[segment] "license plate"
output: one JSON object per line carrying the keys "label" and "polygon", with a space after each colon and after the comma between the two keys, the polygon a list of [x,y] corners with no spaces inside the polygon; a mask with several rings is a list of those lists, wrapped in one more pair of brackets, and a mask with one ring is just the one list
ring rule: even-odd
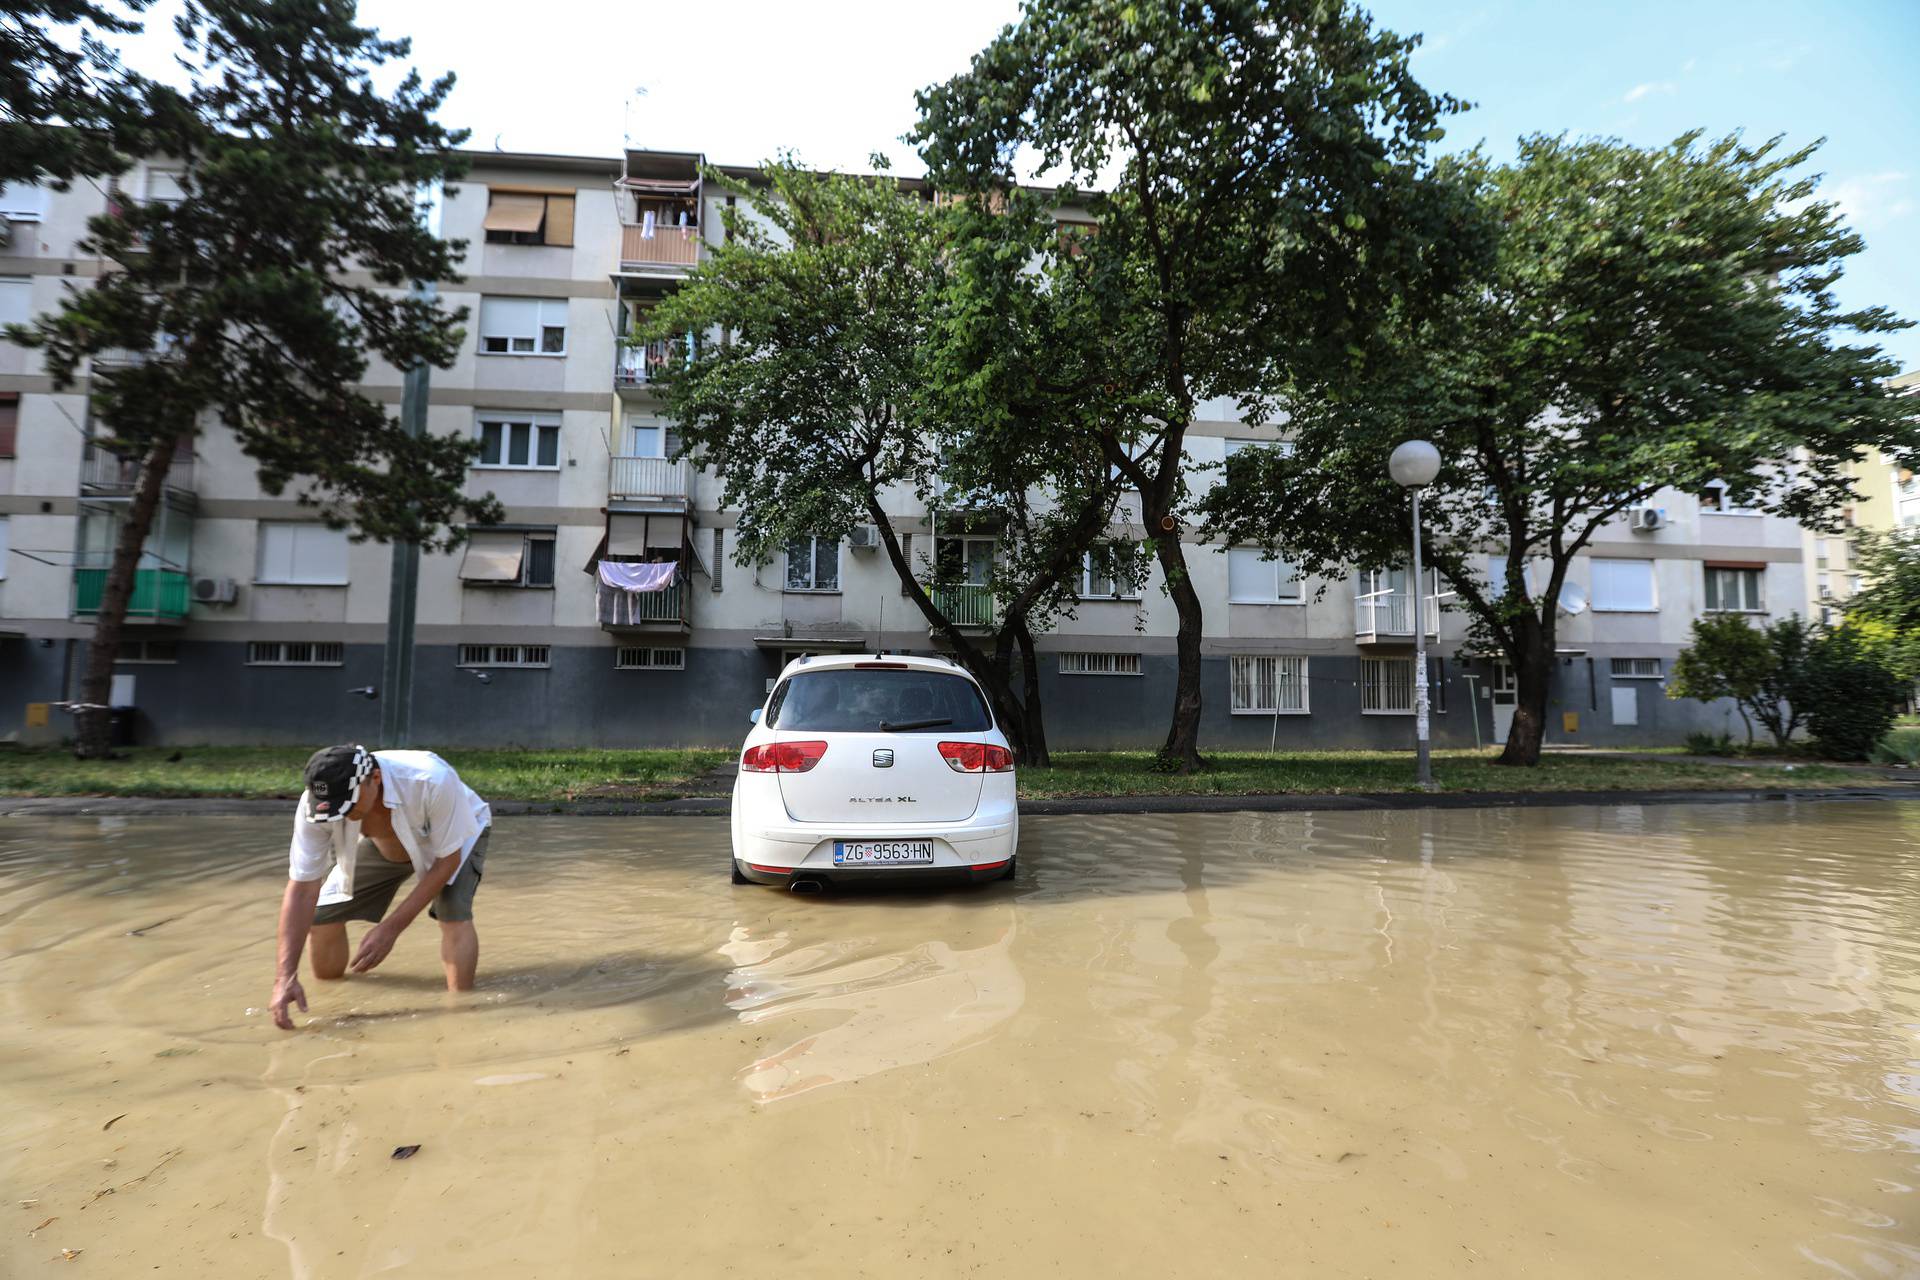
{"label": "license plate", "polygon": [[881,840],[882,841],[835,842],[833,860],[835,865],[928,865],[934,862],[933,842],[929,841]]}

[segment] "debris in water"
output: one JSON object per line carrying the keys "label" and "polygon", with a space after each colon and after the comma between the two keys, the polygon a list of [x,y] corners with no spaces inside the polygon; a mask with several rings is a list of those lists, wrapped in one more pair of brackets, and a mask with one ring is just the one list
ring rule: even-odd
{"label": "debris in water", "polygon": [[129,930],[126,936],[144,936],[148,932],[180,918],[179,916],[173,916],[136,929]]}
{"label": "debris in water", "polygon": [[122,1113],[105,1122],[102,1127],[103,1132],[110,1129],[119,1119],[124,1118],[127,1113]]}
{"label": "debris in water", "polygon": [[28,1232],[29,1237],[37,1236],[37,1233],[58,1220],[57,1215],[49,1217]]}
{"label": "debris in water", "polygon": [[405,1160],[416,1154],[420,1149],[420,1143],[396,1147],[392,1153],[391,1158],[395,1160]]}
{"label": "debris in water", "polygon": [[189,1055],[198,1052],[198,1048],[192,1047],[177,1046],[156,1052],[154,1056],[158,1058],[169,1058]]}
{"label": "debris in water", "polygon": [[79,1256],[84,1250],[63,1248],[61,1251],[64,1260],[71,1261]]}
{"label": "debris in water", "polygon": [[1335,1163],[1343,1163],[1351,1159],[1364,1157],[1365,1153],[1353,1151],[1342,1152]]}

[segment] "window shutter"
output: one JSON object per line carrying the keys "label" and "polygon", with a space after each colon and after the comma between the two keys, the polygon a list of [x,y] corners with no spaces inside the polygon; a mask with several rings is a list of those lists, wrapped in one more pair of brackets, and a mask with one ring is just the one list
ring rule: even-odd
{"label": "window shutter", "polygon": [[713,529],[713,551],[710,570],[711,590],[714,594],[723,590],[724,546],[724,528]]}
{"label": "window shutter", "polygon": [[[913,552],[913,545],[914,535],[910,532],[901,535],[900,539],[903,559],[911,573],[914,567]],[[908,580],[902,579],[900,590],[903,596],[910,596],[911,592]]]}
{"label": "window shutter", "polygon": [[574,246],[575,197],[571,195],[551,195],[545,198],[546,210],[544,241],[547,245],[569,247]]}
{"label": "window shutter", "polygon": [[16,457],[18,415],[20,398],[18,394],[0,394],[0,458]]}

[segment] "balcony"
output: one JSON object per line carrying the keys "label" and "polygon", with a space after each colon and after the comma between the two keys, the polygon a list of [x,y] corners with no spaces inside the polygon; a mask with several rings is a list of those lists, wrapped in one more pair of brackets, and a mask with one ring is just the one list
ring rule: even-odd
{"label": "balcony", "polygon": [[689,584],[683,576],[665,590],[654,592],[628,592],[600,583],[596,584],[596,618],[602,629],[612,631],[655,631],[688,628]]}
{"label": "balcony", "polygon": [[926,591],[940,612],[961,629],[974,630],[990,629],[994,624],[994,602],[992,590],[985,585],[967,584],[940,585],[925,584]]}
{"label": "balcony", "polygon": [[620,271],[624,273],[649,273],[664,269],[678,272],[688,269],[698,262],[701,239],[698,227],[636,224],[625,224],[621,228]]}
{"label": "balcony", "polygon": [[[1410,591],[1384,589],[1361,593],[1355,597],[1355,640],[1357,645],[1412,645],[1414,638],[1413,627],[1414,601]],[[1421,612],[1427,637],[1437,638],[1439,627],[1440,600],[1430,594],[1421,601]]]}
{"label": "balcony", "polygon": [[[126,616],[128,623],[183,623],[188,618],[191,594],[189,574],[177,570],[153,568],[136,570],[134,586]],[[76,568],[74,575],[73,617],[88,618],[98,614],[109,569],[82,565]]]}
{"label": "balcony", "polygon": [[652,456],[612,455],[610,459],[608,493],[610,501],[641,501],[659,499],[686,501],[690,491],[690,467],[685,459],[673,460]]}
{"label": "balcony", "polygon": [[623,394],[650,389],[670,363],[674,355],[675,339],[659,339],[644,343],[632,342],[622,339],[617,346],[614,376],[615,390]]}
{"label": "balcony", "polygon": [[[138,480],[140,464],[137,459],[126,457],[105,449],[89,446],[83,456],[80,481],[83,494],[112,495],[130,495]],[[166,487],[182,493],[192,492],[194,485],[194,459],[190,453],[176,453],[165,480]]]}

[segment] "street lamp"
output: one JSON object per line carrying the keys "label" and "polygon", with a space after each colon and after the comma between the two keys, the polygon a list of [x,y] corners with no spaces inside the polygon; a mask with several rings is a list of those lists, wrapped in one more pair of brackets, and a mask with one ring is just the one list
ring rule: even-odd
{"label": "street lamp", "polygon": [[1412,491],[1413,552],[1412,557],[1412,594],[1415,647],[1414,691],[1416,728],[1417,782],[1422,789],[1432,790],[1429,736],[1429,701],[1422,592],[1420,509],[1421,491],[1437,477],[1442,457],[1434,444],[1414,439],[1400,444],[1389,457],[1389,470],[1394,482]]}

